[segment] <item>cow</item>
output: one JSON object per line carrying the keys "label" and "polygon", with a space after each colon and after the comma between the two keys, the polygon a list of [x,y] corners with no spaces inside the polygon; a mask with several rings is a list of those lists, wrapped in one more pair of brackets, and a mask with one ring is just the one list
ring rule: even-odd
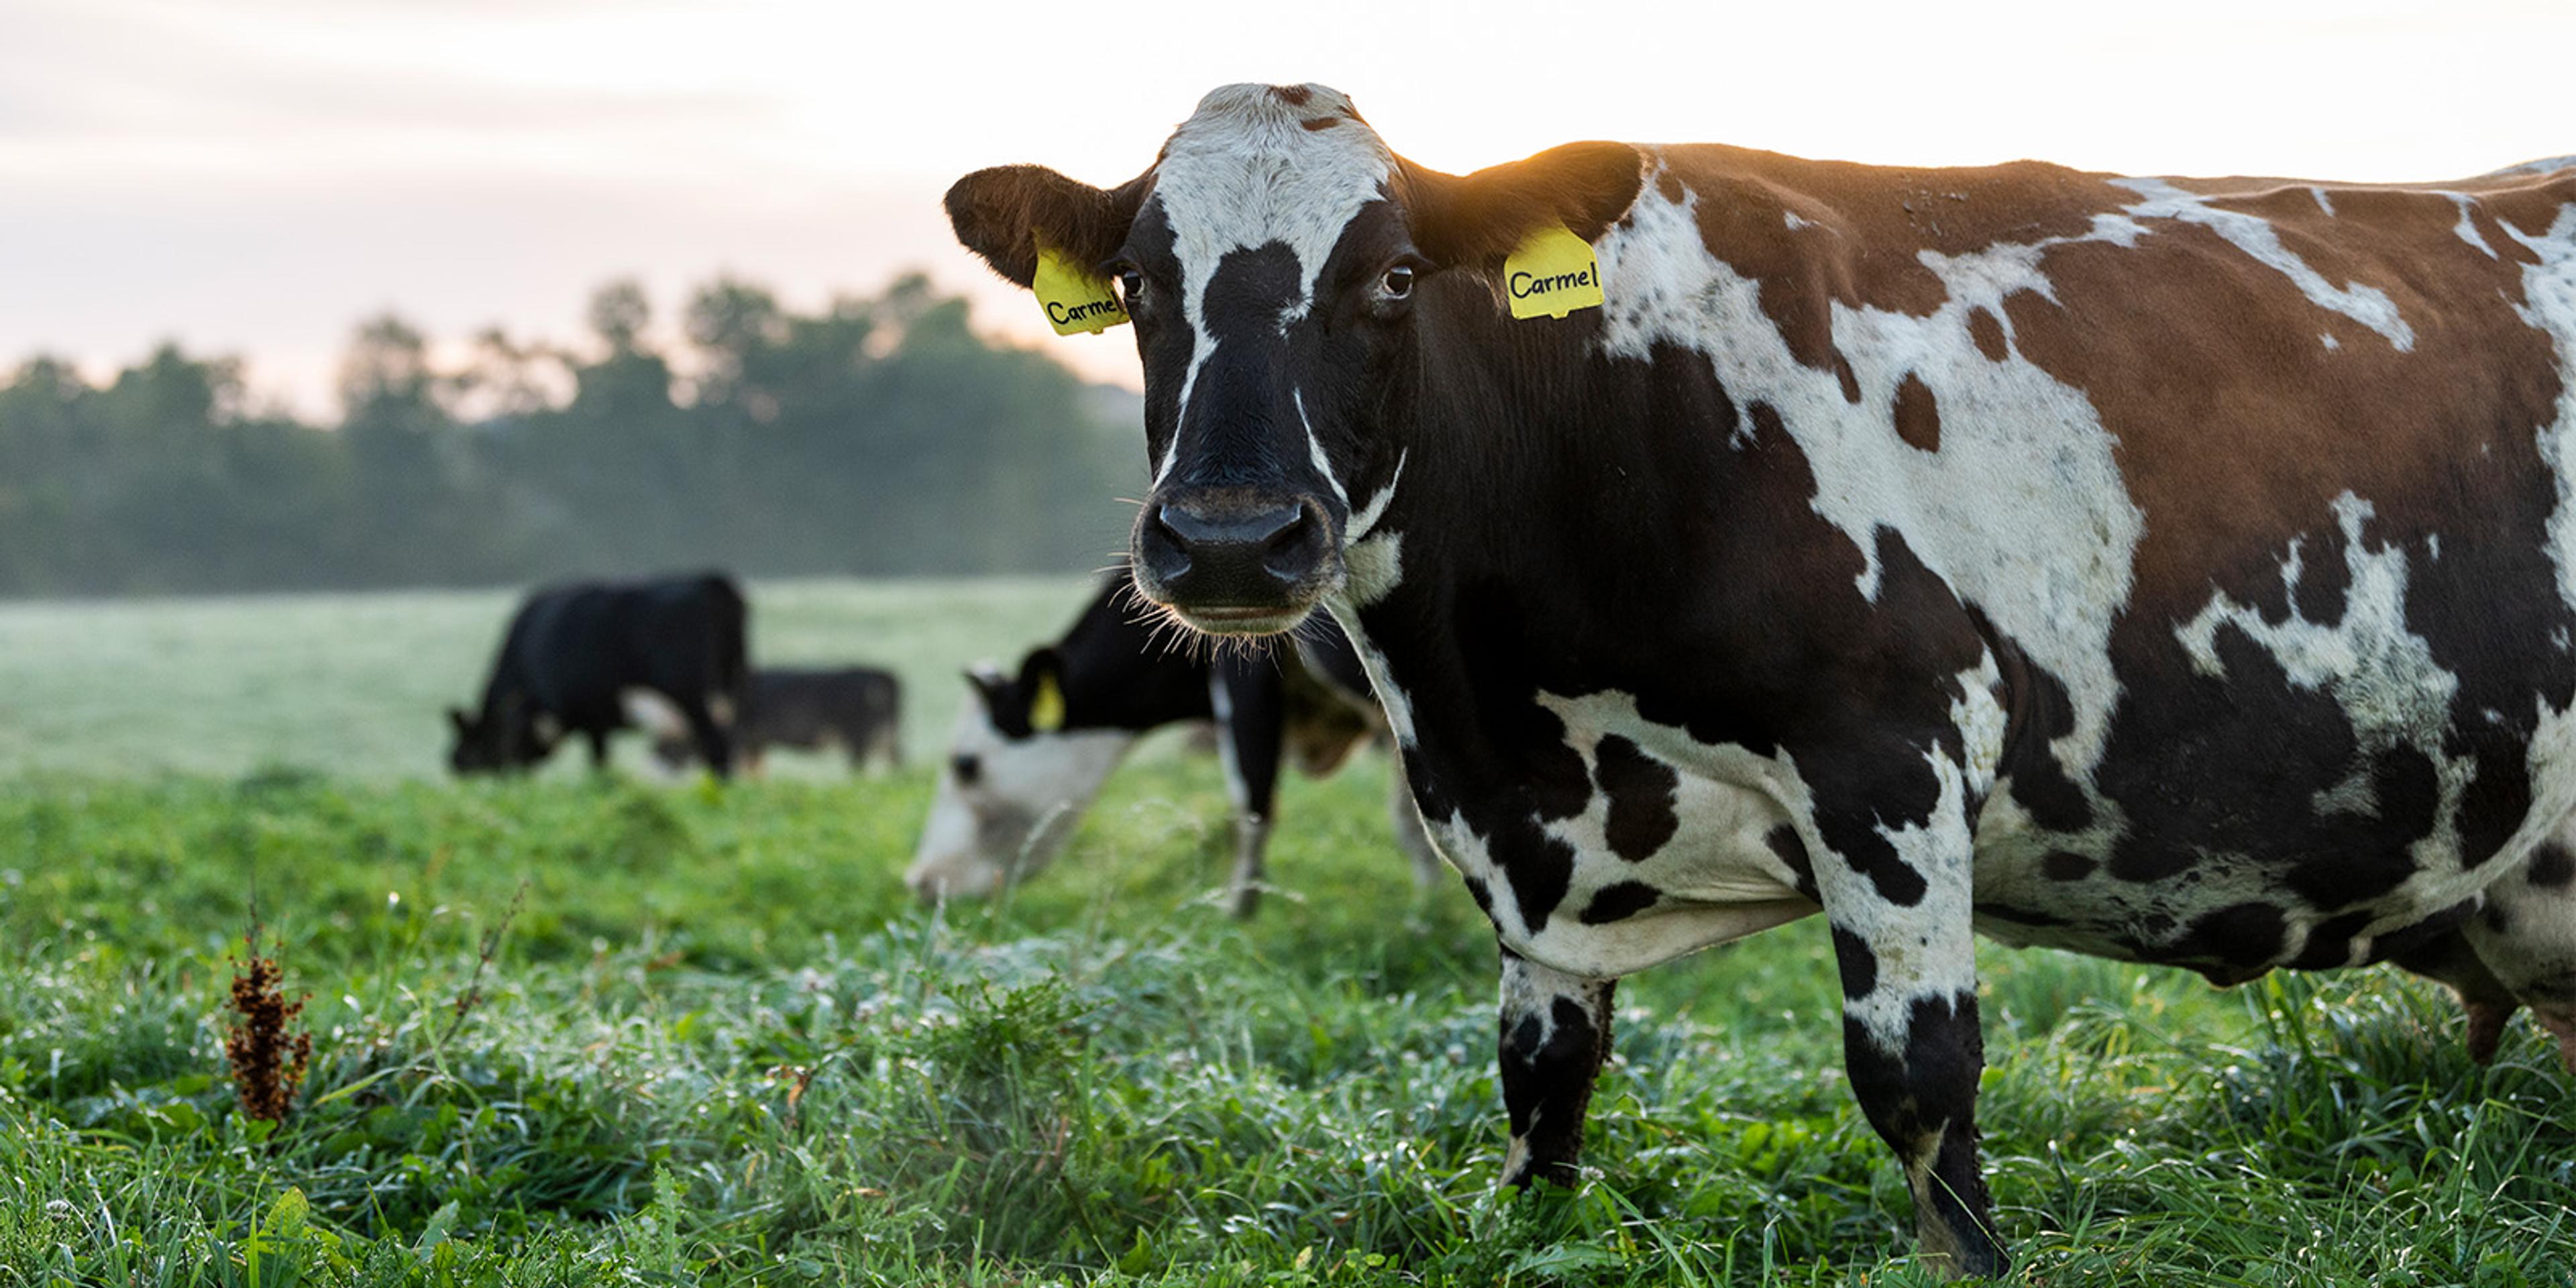
{"label": "cow", "polygon": [[[759,774],[765,752],[773,746],[817,752],[838,747],[855,769],[876,765],[899,769],[903,762],[901,743],[901,683],[893,673],[868,667],[831,668],[756,667],[749,672],[731,732],[736,754],[748,772]],[[682,714],[654,696],[638,693],[630,697],[629,717],[652,732],[654,757],[668,770],[680,770],[697,758],[696,744]]]}
{"label": "cow", "polygon": [[[906,882],[923,899],[984,897],[1042,868],[1069,840],[1090,801],[1141,735],[1180,722],[1212,721],[1234,812],[1234,863],[1224,899],[1229,913],[1248,917],[1259,903],[1279,769],[1286,759],[1315,777],[1332,773],[1362,741],[1383,736],[1384,726],[1360,663],[1339,631],[1321,621],[1284,647],[1266,650],[1176,648],[1136,613],[1133,584],[1123,570],[1108,576],[1062,639],[1029,652],[1012,675],[984,665],[966,673],[974,697],[961,711],[951,749]],[[1399,775],[1389,806],[1399,844],[1412,856],[1417,882],[1430,885],[1439,868]]]}
{"label": "cow", "polygon": [[607,767],[610,734],[629,725],[629,699],[639,691],[655,694],[678,712],[698,756],[719,778],[731,774],[734,746],[728,727],[740,705],[746,665],[746,604],[738,585],[722,574],[710,573],[625,583],[575,583],[532,591],[511,620],[477,710],[448,709],[455,736],[449,764],[460,775],[527,769],[543,762],[567,732],[586,737],[595,770]]}
{"label": "cow", "polygon": [[1006,279],[1028,286],[1041,256],[1115,289],[1142,360],[1151,482],[1131,537],[1137,588],[1183,625],[1225,637],[1276,633],[1328,612],[1365,657],[1434,842],[1488,912],[1502,947],[1500,1063],[1511,1183],[1571,1179],[1621,975],[1821,911],[1841,979],[1846,1067],[1857,1105],[1904,1165],[1925,1262],[1990,1276],[2006,1268],[1976,1150],[1980,1033],[1971,935],[2194,969],[2225,985],[2274,970],[2395,962],[2452,986],[2480,1061],[2523,1005],[2576,1057],[2576,157],[2424,186],[2122,177],[2030,162],[1961,169],[1880,168],[1715,145],[1570,144],[1461,176],[1402,160],[1335,90],[1238,85],[1209,93],[1140,176],[1104,190],[1031,165],[968,174],[945,198],[958,237]]}

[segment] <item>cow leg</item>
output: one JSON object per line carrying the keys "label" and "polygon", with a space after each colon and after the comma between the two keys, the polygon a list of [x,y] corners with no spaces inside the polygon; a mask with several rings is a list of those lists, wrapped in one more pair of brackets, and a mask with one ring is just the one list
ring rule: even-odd
{"label": "cow leg", "polygon": [[2464,925],[2464,934],[2484,965],[2512,996],[2527,1007],[2558,1042],[2561,1059],[2571,1074],[2576,1074],[2576,825],[2572,825],[2535,849],[2518,871],[2500,877],[2485,891],[2485,907]]}
{"label": "cow leg", "polygon": [[1585,1117],[1599,1071],[1611,1047],[1611,1007],[1616,980],[1591,980],[1565,974],[1526,960],[1507,948],[1501,954],[1499,1073],[1511,1135],[1503,1172],[1503,1185],[1522,1189],[1539,1180],[1568,1185],[1575,1183]]}
{"label": "cow leg", "polygon": [[1915,1203],[1919,1253],[1928,1265],[1955,1275],[2000,1277],[2008,1260],[1993,1231],[1988,1191],[1980,1169],[1975,1107],[1983,1060],[1971,923],[1970,857],[1965,819],[1936,808],[1931,817],[1900,832],[1872,811],[1844,811],[1824,835],[1845,842],[1814,865],[1844,992],[1845,1056],[1853,1093],[1868,1121],[1899,1157]]}
{"label": "cow leg", "polygon": [[596,773],[604,773],[608,770],[610,762],[609,730],[602,728],[591,728],[584,731],[590,753],[592,770]]}
{"label": "cow leg", "polygon": [[704,699],[693,697],[676,701],[699,755],[718,779],[730,778],[735,763],[733,743],[728,730],[717,720]]}
{"label": "cow leg", "polygon": [[2447,985],[2459,1000],[2467,1017],[2466,1047],[2474,1062],[2483,1066],[2493,1061],[2505,1024],[2520,1004],[2510,989],[2487,967],[2463,932],[2455,929],[2422,946],[2389,959],[2400,968]]}
{"label": "cow leg", "polygon": [[1235,853],[1226,896],[1226,909],[1235,917],[1247,917],[1256,909],[1262,891],[1266,851],[1285,734],[1284,696],[1275,664],[1266,658],[1231,658],[1219,664],[1211,678],[1211,700],[1223,728],[1219,748],[1235,815]]}
{"label": "cow leg", "polygon": [[1404,772],[1402,754],[1390,747],[1390,785],[1389,816],[1396,842],[1409,858],[1417,886],[1427,889],[1436,887],[1442,880],[1446,865],[1431,840]]}

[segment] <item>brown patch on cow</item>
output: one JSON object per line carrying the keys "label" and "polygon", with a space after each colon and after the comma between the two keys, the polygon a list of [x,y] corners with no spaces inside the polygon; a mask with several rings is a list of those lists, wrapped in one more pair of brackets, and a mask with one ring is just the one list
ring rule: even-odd
{"label": "brown patch on cow", "polygon": [[1679,176],[1667,168],[1659,173],[1657,179],[1657,190],[1665,200],[1676,203],[1683,201],[1687,190]]}
{"label": "brown patch on cow", "polygon": [[1971,310],[1968,317],[1968,333],[1981,354],[1991,361],[2004,362],[2009,355],[2008,342],[2001,321],[1993,312],[1981,306]]}
{"label": "brown patch on cow", "polygon": [[1910,446],[1927,453],[1939,451],[1940,423],[1935,394],[1917,373],[1909,372],[1897,389],[1893,411],[1895,429],[1900,439]]}
{"label": "brown patch on cow", "polygon": [[[2345,538],[2334,507],[2346,493],[2371,507],[2359,541],[2407,559],[2407,618],[2459,684],[2452,710],[2512,712],[2505,722],[2454,721],[2445,750],[2478,766],[2459,813],[2461,861],[2474,866],[2503,846],[2531,802],[2525,750],[2537,698],[2554,707],[2576,695],[2576,669],[2549,641],[2576,622],[2559,598],[2545,531],[2558,502],[2554,474],[2539,457],[2538,430],[2556,420],[2561,378],[2550,335],[2524,321],[2521,264],[2490,256],[2456,235],[2460,207],[2442,193],[2331,188],[2332,217],[2304,190],[2211,198],[2212,207],[2262,212],[2283,246],[2331,284],[2380,290],[2413,333],[2410,351],[2309,299],[2293,280],[2198,224],[2151,218],[2134,246],[2078,241],[2048,248],[2041,263],[2055,298],[2024,291],[2004,300],[2018,353],[2085,395],[2118,445],[2124,482],[2144,517],[2130,601],[2111,642],[2122,675],[2188,677],[2191,665],[2172,632],[2220,593],[2274,617],[2286,613],[2281,565],[2295,540],[2315,587],[2302,587],[2302,613],[2340,615]],[[2241,710],[2260,727],[2321,720],[2252,763],[2285,828],[2309,827],[2304,799],[2351,772],[2347,753],[2333,751],[2340,712],[2291,693],[2267,652],[2222,630],[2229,693],[2206,695],[2212,711]],[[2132,818],[2168,818],[2161,792],[2200,750],[2143,745],[2159,715],[2123,707],[2100,787],[2139,805]],[[2544,210],[2576,198],[2574,177],[2481,198],[2495,218],[2545,227]],[[2181,842],[2178,833],[2136,853],[2172,852],[2123,876],[2166,871]],[[2268,807],[2235,811],[2229,825],[2260,834]],[[2423,777],[2382,753],[2380,769]]]}
{"label": "brown patch on cow", "polygon": [[1312,98],[1312,92],[1306,85],[1273,85],[1270,89],[1272,95],[1291,106],[1303,106]]}
{"label": "brown patch on cow", "polygon": [[1862,393],[1857,377],[1846,356],[1835,350],[1831,355],[1831,365],[1836,375],[1843,395],[1847,402],[1857,404],[1861,401]]}
{"label": "brown patch on cow", "polygon": [[1631,207],[1643,186],[1642,156],[1630,145],[1607,142],[1563,144],[1518,162],[1488,167],[1461,177],[1400,161],[1395,186],[1420,250],[1437,263],[1494,267],[1533,230],[1559,223],[1587,242],[1598,237]]}
{"label": "brown patch on cow", "polygon": [[1096,189],[1043,166],[1017,165],[978,170],[957,181],[943,197],[957,238],[1003,277],[1025,288],[1033,281],[1039,240],[1064,251],[1077,263],[1096,263],[1117,251],[1152,185],[1152,169],[1111,190]]}
{"label": "brown patch on cow", "polygon": [[[1669,164],[1700,197],[1695,210],[1705,247],[1735,270],[1760,282],[1760,304],[1802,366],[1831,371],[1841,363],[1830,334],[1833,307],[1879,309],[1926,317],[1948,300],[1946,288],[1920,257],[1925,251],[1954,256],[1996,245],[2084,235],[2095,216],[2135,202],[2135,195],[2109,186],[2102,178],[2032,161],[1992,167],[1913,171],[1814,161],[1718,145],[1684,145],[1664,150]],[[1856,385],[1846,384],[1846,396],[1857,402]]]}
{"label": "brown patch on cow", "polygon": [[1342,118],[1335,116],[1312,118],[1303,119],[1300,123],[1303,128],[1309,131],[1320,131],[1333,128],[1339,124]]}

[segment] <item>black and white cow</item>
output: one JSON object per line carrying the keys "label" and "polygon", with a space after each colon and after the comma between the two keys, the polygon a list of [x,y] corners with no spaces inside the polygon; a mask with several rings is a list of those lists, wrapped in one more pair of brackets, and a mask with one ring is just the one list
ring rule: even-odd
{"label": "black and white cow", "polygon": [[[1259,900],[1280,765],[1292,758],[1302,771],[1320,777],[1338,768],[1361,742],[1384,735],[1383,723],[1362,666],[1341,633],[1322,622],[1283,647],[1256,650],[1175,648],[1139,619],[1132,583],[1122,571],[1109,577],[1062,640],[1027,653],[1014,676],[986,665],[967,673],[976,698],[964,708],[907,883],[924,898],[983,897],[1042,868],[1067,842],[1105,780],[1144,733],[1180,722],[1212,721],[1235,814],[1235,860],[1226,898],[1231,913],[1248,916]],[[1398,772],[1389,806],[1395,833],[1425,885],[1436,879],[1438,866]]]}
{"label": "black and white cow", "polygon": [[[1152,485],[1133,536],[1137,585],[1186,625],[1226,635],[1286,631],[1326,608],[1367,657],[1433,838],[1490,913],[1503,947],[1502,1085],[1512,1133],[1508,1179],[1571,1178],[1619,975],[1822,910],[1839,962],[1853,1093],[1906,1168],[1925,1255],[1982,1274],[2004,1266],[1975,1152],[1980,1040],[1971,934],[2197,969],[2220,981],[2394,959],[2457,988],[2481,1059],[2519,1004],[2576,1051],[2576,161],[2425,187],[2122,178],[2030,163],[1961,170],[1881,169],[1710,145],[1573,144],[1461,177],[1404,162],[1331,89],[1236,85],[1210,93],[1141,176],[1105,191],[1030,165],[970,174],[946,198],[959,238],[1009,280],[1030,284],[1040,245],[1119,285],[1143,363]],[[1514,266],[1534,237],[1564,231],[1586,245],[1553,265]],[[1522,319],[1512,305],[1599,286],[1606,301]]]}
{"label": "black and white cow", "polygon": [[731,773],[734,751],[728,727],[739,706],[746,665],[746,604],[738,586],[725,575],[711,573],[626,583],[580,583],[543,588],[528,595],[508,626],[477,712],[448,709],[455,736],[449,763],[458,774],[524,769],[545,761],[565,733],[586,737],[595,767],[606,767],[609,735],[627,726],[634,697],[649,693],[678,712],[699,758],[721,777]]}
{"label": "black and white cow", "polygon": [[[854,769],[902,766],[900,678],[875,667],[759,667],[751,670],[744,685],[740,709],[731,729],[736,753],[746,771],[758,775],[767,749],[780,746],[815,753],[838,748]],[[652,697],[628,703],[634,722],[652,731],[654,756],[668,769],[680,769],[697,758],[695,740],[682,714]]]}

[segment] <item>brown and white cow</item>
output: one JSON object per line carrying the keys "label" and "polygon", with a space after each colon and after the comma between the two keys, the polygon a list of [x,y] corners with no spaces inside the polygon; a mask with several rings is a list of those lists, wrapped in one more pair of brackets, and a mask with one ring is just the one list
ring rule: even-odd
{"label": "brown and white cow", "polygon": [[[2219,981],[2393,959],[2455,986],[2481,1059],[2516,1005],[2529,1005],[2576,1062],[2576,390],[2576,159],[2422,187],[2117,178],[2028,162],[1958,171],[1875,168],[1724,147],[1578,143],[1460,177],[1401,160],[1334,90],[1236,85],[1209,94],[1140,177],[1103,191],[1033,166],[970,174],[946,199],[959,238],[1010,280],[1030,282],[1038,240],[1121,285],[1144,367],[1152,486],[1133,539],[1138,585],[1185,624],[1220,634],[1283,631],[1323,607],[1366,653],[1434,839],[1490,914],[1503,946],[1501,1066],[1514,1180],[1571,1178],[1619,975],[1822,910],[1838,954],[1854,1095],[1906,1167],[1926,1256],[1978,1274],[2004,1267],[1975,1153],[1980,1041],[1970,935],[2195,968]],[[1512,317],[1506,255],[1558,224],[1592,245],[1607,303],[1559,317]]]}

